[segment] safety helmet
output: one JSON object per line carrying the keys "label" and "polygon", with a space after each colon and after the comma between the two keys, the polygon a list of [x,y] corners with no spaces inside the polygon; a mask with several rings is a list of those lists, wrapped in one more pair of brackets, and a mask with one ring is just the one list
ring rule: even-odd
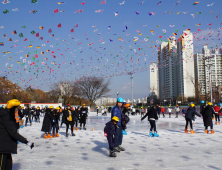
{"label": "safety helmet", "polygon": [[116,116],[115,116],[111,119],[117,122],[119,122],[119,118]]}
{"label": "safety helmet", "polygon": [[47,104],[45,107],[48,108]]}
{"label": "safety helmet", "polygon": [[67,108],[68,106],[71,107],[71,104],[67,104]]}
{"label": "safety helmet", "polygon": [[143,108],[142,106],[141,109]]}
{"label": "safety helmet", "polygon": [[163,108],[163,106],[160,107]]}
{"label": "safety helmet", "polygon": [[11,99],[13,100],[9,100],[7,103],[7,108],[10,109],[13,107],[18,106],[21,104],[19,100],[15,99]]}
{"label": "safety helmet", "polygon": [[126,107],[130,107],[130,104],[128,103],[124,106]]}
{"label": "safety helmet", "polygon": [[175,106],[178,107],[178,105]]}
{"label": "safety helmet", "polygon": [[170,105],[169,107],[171,107]]}
{"label": "safety helmet", "polygon": [[37,109],[40,109],[40,107],[37,107]]}
{"label": "safety helmet", "polygon": [[85,106],[85,104],[82,104],[82,106]]}
{"label": "safety helmet", "polygon": [[194,105],[193,103],[189,106],[194,107],[195,107],[195,103]]}
{"label": "safety helmet", "polygon": [[118,99],[117,97],[117,102],[122,103],[124,102],[123,98],[119,97]]}
{"label": "safety helmet", "polygon": [[59,107],[54,108],[57,110],[58,110],[61,108]]}
{"label": "safety helmet", "polygon": [[49,106],[49,109],[53,109],[54,107],[53,106]]}
{"label": "safety helmet", "polygon": [[5,109],[5,106],[3,106],[3,109]]}
{"label": "safety helmet", "polygon": [[209,103],[207,104],[211,106],[213,104],[211,102],[207,102]]}
{"label": "safety helmet", "polygon": [[123,105],[126,105],[126,102],[123,102]]}
{"label": "safety helmet", "polygon": [[21,106],[21,108],[24,108],[24,106]]}

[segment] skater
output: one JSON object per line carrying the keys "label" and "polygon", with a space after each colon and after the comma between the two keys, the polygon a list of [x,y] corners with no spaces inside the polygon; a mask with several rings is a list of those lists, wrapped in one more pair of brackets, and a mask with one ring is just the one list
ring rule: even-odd
{"label": "skater", "polygon": [[78,123],[80,112],[80,108],[79,105],[75,111],[75,116],[76,116],[74,121],[75,129],[76,130],[78,130]]}
{"label": "skater", "polygon": [[[149,136],[152,137],[159,137],[158,133],[157,135],[156,126],[156,120],[158,120],[158,118],[156,110],[155,111],[154,106],[152,106],[146,115],[142,118],[141,117],[141,121],[147,117],[148,115],[148,120],[150,123],[150,131]],[[154,134],[153,132],[154,129]]]}
{"label": "skater", "polygon": [[24,143],[29,146],[30,146],[31,150],[34,146],[34,143],[29,141],[18,133],[17,130],[15,116],[15,114],[18,110],[19,105],[20,107],[20,101],[19,101],[16,99],[12,99],[7,102],[7,109],[0,108],[0,135],[1,133],[0,142],[0,170],[11,170],[12,168],[13,161],[12,160],[12,154],[17,154],[17,141]]}
{"label": "skater", "polygon": [[158,114],[159,119],[160,117],[160,113],[161,109],[159,105],[157,103],[156,107],[156,111]]}
{"label": "skater", "polygon": [[126,128],[127,130],[127,125],[126,127],[127,123],[131,120],[130,119],[126,114],[121,114],[121,119],[122,133],[123,135],[127,135]]}
{"label": "skater", "polygon": [[132,111],[131,115],[135,115],[136,113],[136,112],[135,108],[132,108]]}
{"label": "skater", "polygon": [[31,109],[30,113],[31,112],[32,119],[31,117],[31,119],[33,123],[33,119],[34,117],[36,123],[37,121],[36,114],[36,110],[34,105]]}
{"label": "skater", "polygon": [[60,107],[56,107],[56,109],[52,111],[51,112],[52,115],[53,117],[54,122],[53,120],[52,124],[52,137],[59,137],[58,130],[59,130],[59,126],[60,114]]}
{"label": "skater", "polygon": [[45,132],[44,135],[44,139],[51,138],[52,138],[51,134],[52,122],[56,122],[55,121],[53,118],[53,116],[50,112],[54,111],[53,110],[53,106],[50,106],[50,107],[46,109],[46,111],[43,122],[41,131]]}
{"label": "skater", "polygon": [[175,109],[176,113],[176,117],[174,118],[178,118],[178,115],[180,111],[180,109],[178,105],[176,105]]}
{"label": "skater", "polygon": [[36,114],[37,123],[38,121],[40,124],[40,114],[41,110],[40,112],[40,107],[37,107]]}
{"label": "skater", "polygon": [[[67,106],[65,106],[63,111],[62,112],[62,120],[60,126],[61,129],[62,125],[62,124],[66,122],[64,113],[67,109]],[[70,105],[68,104],[68,106],[72,106]]]}
{"label": "skater", "polygon": [[107,116],[107,108],[104,108],[104,116]]}
{"label": "skater", "polygon": [[215,113],[215,124],[220,124],[220,118],[219,114],[220,108],[219,106],[215,105],[213,109],[214,109]]}
{"label": "skater", "polygon": [[75,114],[73,110],[72,112],[70,105],[67,105],[67,110],[64,111],[65,122],[66,126],[66,137],[68,137],[68,133],[69,125],[71,126],[71,135],[74,136],[76,135],[73,133],[74,121],[76,117],[75,118]]}
{"label": "skater", "polygon": [[172,111],[171,106],[169,106],[168,110],[169,116],[170,119],[171,117],[171,113]]}
{"label": "skater", "polygon": [[163,118],[165,118],[165,112],[166,112],[164,108],[162,107],[164,106],[161,106],[161,110],[159,111],[163,114]]}
{"label": "skater", "polygon": [[182,114],[185,118],[186,111],[183,107],[182,110]]}
{"label": "skater", "polygon": [[196,115],[200,117],[201,117],[201,115],[197,113],[194,107],[196,106],[193,104],[192,103],[185,114],[186,123],[185,128],[185,133],[189,133],[188,129],[187,131],[188,123],[190,123],[191,134],[195,134],[195,132],[193,130],[192,119],[194,122],[195,118],[195,114]]}
{"label": "skater", "polygon": [[85,128],[88,111],[88,108],[84,105],[86,104],[83,104],[81,109],[80,110],[80,120],[79,118],[80,126],[80,131],[82,128],[82,123],[83,125],[83,129],[86,130],[86,126]]}
{"label": "skater", "polygon": [[127,103],[125,106],[126,107],[122,110],[122,114],[125,114],[123,115],[128,114],[129,117],[130,106],[131,105]]}
{"label": "skater", "polygon": [[144,116],[145,110],[142,106],[141,109],[141,117]]}
{"label": "skater", "polygon": [[106,136],[109,144],[110,155],[109,153],[110,158],[111,157],[115,157],[117,156],[114,150],[114,142],[115,144],[114,135],[116,130],[114,129],[118,128],[118,127],[117,123],[119,122],[119,118],[116,116],[115,116],[110,120],[112,121],[107,122],[105,128],[104,127],[104,132],[105,138]]}
{"label": "skater", "polygon": [[97,117],[98,115],[99,109],[97,105],[96,107],[98,108],[96,108],[97,112]]}
{"label": "skater", "polygon": [[117,117],[119,118],[119,122],[117,123],[118,129],[117,127],[114,135],[114,151],[117,152],[124,151],[125,149],[121,146],[123,137],[122,131],[121,120],[122,114],[121,116],[122,109],[122,105],[124,101],[123,98],[119,97],[118,99],[117,97],[117,102],[116,106],[113,107],[111,114],[111,119],[116,116]]}
{"label": "skater", "polygon": [[215,113],[212,107],[212,103],[210,102],[208,102],[208,104],[204,110],[202,114],[205,128],[205,133],[209,133],[208,128],[209,125],[211,129],[211,134],[214,134],[215,133],[213,129],[213,121],[212,123],[213,114],[215,114]]}
{"label": "skater", "polygon": [[32,124],[31,119],[31,115],[30,110],[28,105],[24,110],[23,113],[25,118],[26,118],[25,125],[26,127],[29,120],[30,123],[30,127]]}

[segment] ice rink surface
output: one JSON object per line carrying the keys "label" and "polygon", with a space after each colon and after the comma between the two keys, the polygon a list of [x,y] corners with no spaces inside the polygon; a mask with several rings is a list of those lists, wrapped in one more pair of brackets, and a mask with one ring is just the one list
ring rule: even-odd
{"label": "ice rink surface", "polygon": [[[214,125],[215,134],[204,134],[204,128],[202,119],[198,117],[195,122],[194,128],[195,134],[184,134],[185,120],[181,115],[176,119],[174,114],[170,119],[167,114],[165,118],[161,117],[157,122],[157,131],[160,136],[156,138],[148,136],[149,130],[149,122],[145,118],[141,123],[140,115],[134,116],[130,116],[130,122],[127,129],[128,135],[124,136],[122,145],[127,150],[117,154],[117,158],[109,158],[108,144],[103,132],[104,127],[106,122],[110,121],[110,114],[107,116],[96,116],[96,113],[90,113],[87,120],[86,131],[82,130],[74,131],[76,136],[65,137],[65,123],[59,132],[60,138],[44,139],[41,130],[43,117],[40,123],[33,122],[33,126],[29,126],[20,129],[20,133],[30,141],[34,142],[35,146],[32,150],[27,146],[23,144],[18,144],[18,154],[13,156],[13,170],[86,170],[163,170],[204,170],[222,170],[222,163],[221,159],[222,151],[222,125]],[[95,130],[91,131],[93,127]]]}

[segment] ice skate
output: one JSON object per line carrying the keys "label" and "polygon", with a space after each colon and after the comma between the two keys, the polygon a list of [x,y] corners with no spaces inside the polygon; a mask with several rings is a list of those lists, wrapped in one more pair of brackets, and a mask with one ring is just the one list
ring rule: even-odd
{"label": "ice skate", "polygon": [[78,130],[77,126],[75,129],[76,130]]}
{"label": "ice skate", "polygon": [[205,130],[205,133],[208,134],[210,132],[207,130]]}
{"label": "ice skate", "polygon": [[151,131],[149,134],[149,137],[153,137],[153,133]]}
{"label": "ice skate", "polygon": [[48,138],[52,138],[53,137],[49,134],[48,133]]}
{"label": "ice skate", "polygon": [[120,152],[119,148],[118,147],[114,147],[114,152]]}
{"label": "ice skate", "polygon": [[191,129],[191,134],[195,134],[196,133],[192,130]]}
{"label": "ice skate", "polygon": [[112,157],[116,157],[117,156],[114,150],[110,150],[110,152],[109,156]]}
{"label": "ice skate", "polygon": [[217,123],[220,124],[220,122]]}
{"label": "ice skate", "polygon": [[83,127],[80,127],[80,131],[82,128]]}
{"label": "ice skate", "polygon": [[214,123],[217,125],[217,122]]}
{"label": "ice skate", "polygon": [[186,128],[184,132],[186,133],[190,133],[189,132]]}
{"label": "ice skate", "polygon": [[76,128],[73,128],[73,132],[75,129]]}
{"label": "ice skate", "polygon": [[119,145],[118,148],[120,151],[125,151],[125,148],[121,147],[121,145]]}
{"label": "ice skate", "polygon": [[72,132],[72,136],[75,136],[74,132],[73,134]]}
{"label": "ice skate", "polygon": [[83,127],[84,130],[87,130],[85,129],[87,128]]}
{"label": "ice skate", "polygon": [[55,134],[53,132],[52,137],[55,137]]}
{"label": "ice skate", "polygon": [[159,133],[158,135],[156,131],[153,136],[154,137],[159,137]]}
{"label": "ice skate", "polygon": [[56,133],[56,137],[59,137],[59,135],[60,134]]}
{"label": "ice skate", "polygon": [[123,135],[127,135],[127,134],[126,130],[123,130],[122,133]]}
{"label": "ice skate", "polygon": [[44,139],[47,139],[48,138],[46,134],[44,134]]}
{"label": "ice skate", "polygon": [[68,137],[68,133],[66,133],[66,137]]}
{"label": "ice skate", "polygon": [[214,130],[211,130],[211,134],[215,134]]}

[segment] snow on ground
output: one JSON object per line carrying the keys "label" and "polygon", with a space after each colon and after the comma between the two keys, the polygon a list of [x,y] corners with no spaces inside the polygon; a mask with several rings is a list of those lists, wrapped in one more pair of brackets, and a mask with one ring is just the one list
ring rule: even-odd
{"label": "snow on ground", "polygon": [[[150,137],[148,135],[150,126],[146,118],[141,122],[139,115],[135,116],[130,116],[131,121],[128,125],[128,135],[124,136],[122,145],[127,150],[117,154],[117,158],[110,158],[107,141],[103,134],[104,124],[110,120],[110,115],[108,112],[108,116],[98,116],[98,118],[94,112],[89,115],[86,125],[87,129],[86,131],[82,130],[75,131],[76,136],[65,137],[65,124],[59,132],[61,137],[49,139],[44,139],[41,130],[42,123],[33,122],[33,126],[29,126],[20,129],[20,133],[29,140],[35,143],[35,147],[31,150],[28,146],[21,144],[18,145],[18,154],[13,156],[13,170],[68,170],[72,169],[79,170],[155,170],[178,170],[199,169],[197,170],[210,169],[217,170],[222,169],[222,163],[220,160],[222,153],[221,141],[222,143],[222,125],[214,125],[215,134],[204,134],[204,128],[201,117],[196,119],[194,127],[195,134],[185,134],[184,132],[185,120],[180,114],[177,120],[174,115],[169,119],[167,114],[165,118],[160,118],[157,122],[157,129],[160,137],[156,138]],[[92,131],[93,126],[95,130]]]}

